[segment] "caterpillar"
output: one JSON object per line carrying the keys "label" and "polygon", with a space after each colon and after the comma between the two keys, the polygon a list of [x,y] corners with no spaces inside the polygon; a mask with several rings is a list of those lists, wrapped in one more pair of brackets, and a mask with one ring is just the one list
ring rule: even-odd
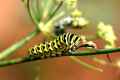
{"label": "caterpillar", "polygon": [[29,48],[28,52],[31,57],[34,58],[38,58],[43,59],[53,57],[61,56],[67,52],[69,51],[73,51],[79,48],[80,47],[93,47],[93,45],[86,43],[83,37],[83,36],[71,33],[64,33],[64,34],[57,37],[57,38],[52,41],[47,42],[33,46],[34,47]]}

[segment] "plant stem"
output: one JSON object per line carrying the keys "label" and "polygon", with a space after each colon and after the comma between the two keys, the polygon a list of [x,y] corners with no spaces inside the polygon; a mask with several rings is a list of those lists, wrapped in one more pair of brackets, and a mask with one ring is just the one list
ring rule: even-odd
{"label": "plant stem", "polygon": [[97,55],[108,54],[112,54],[114,52],[120,52],[120,47],[116,48],[106,49],[101,49],[90,51],[82,51],[70,52],[67,54],[65,55],[68,56],[73,56],[71,55],[76,56],[84,56]]}
{"label": "plant stem", "polygon": [[[84,56],[97,55],[107,54],[115,52],[120,52],[120,47],[118,48],[106,49],[102,49],[91,51],[82,51],[70,52],[66,53],[61,56],[58,57],[67,56]],[[24,57],[11,60],[5,61],[1,61],[0,63],[0,67],[7,66],[11,65],[16,64],[27,62],[35,61],[36,60],[43,60],[39,58],[31,58],[28,56]],[[49,58],[51,58],[50,56]]]}
{"label": "plant stem", "polygon": [[36,30],[30,33],[25,37],[19,41],[12,45],[11,46],[0,53],[0,60],[4,59],[9,56],[13,54],[13,53],[24,45],[35,36],[40,32]]}

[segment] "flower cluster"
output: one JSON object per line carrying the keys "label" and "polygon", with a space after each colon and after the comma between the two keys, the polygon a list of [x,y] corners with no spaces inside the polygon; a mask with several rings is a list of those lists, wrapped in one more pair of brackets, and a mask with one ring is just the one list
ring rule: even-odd
{"label": "flower cluster", "polygon": [[80,16],[82,15],[82,12],[77,9],[75,10],[71,13],[71,16],[73,19],[72,25],[75,27],[78,26],[85,26],[89,23],[88,20],[87,21],[84,17]]}
{"label": "flower cluster", "polygon": [[116,37],[113,30],[112,26],[108,24],[109,25],[106,25],[102,22],[101,21],[98,25],[97,30],[97,35],[101,38],[106,42],[105,48],[111,48],[115,47],[115,43]]}

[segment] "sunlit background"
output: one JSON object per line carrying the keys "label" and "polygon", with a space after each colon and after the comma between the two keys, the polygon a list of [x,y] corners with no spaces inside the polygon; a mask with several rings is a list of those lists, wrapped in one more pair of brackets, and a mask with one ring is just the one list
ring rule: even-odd
{"label": "sunlit background", "polygon": [[[71,60],[70,58],[66,57],[51,59],[26,63],[14,65],[13,66],[3,67],[0,68],[0,80],[120,80],[120,62],[119,60],[120,54],[113,54],[109,55],[111,56],[113,63],[114,63],[119,66],[118,67],[111,65],[101,65],[91,60],[86,57],[81,57],[79,58],[89,63],[90,64],[95,65],[101,68],[105,71],[101,72],[95,71],[96,70],[87,69],[83,67],[77,63]],[[24,4],[20,1],[22,0],[0,0],[0,51],[1,51],[7,48],[14,43],[18,41],[29,33],[35,29],[35,26],[28,15],[27,11]],[[120,45],[119,40],[120,34],[120,27],[119,29],[120,23],[119,24],[120,18],[120,4],[119,6],[120,1],[118,0],[80,0],[79,7],[80,9],[83,13],[85,17],[91,21],[91,24],[97,25],[99,21],[103,21],[107,24],[112,24],[116,34],[118,38],[116,43],[118,47]],[[38,43],[42,41],[43,40],[42,36],[43,38],[42,34],[40,34],[34,38],[26,45],[17,51],[15,52],[17,53],[9,57],[9,59],[15,58],[17,57],[21,57],[26,54],[27,54],[27,49],[33,45]],[[97,57],[103,58],[107,60],[106,56],[104,55],[100,55]],[[100,48],[101,47],[102,48],[100,43],[97,41],[96,41]],[[94,31],[95,33],[94,27],[92,27],[92,31]]]}

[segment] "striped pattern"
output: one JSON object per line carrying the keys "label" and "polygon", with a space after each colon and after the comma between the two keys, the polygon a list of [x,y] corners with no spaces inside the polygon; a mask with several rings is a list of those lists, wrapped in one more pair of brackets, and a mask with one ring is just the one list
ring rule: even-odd
{"label": "striped pattern", "polygon": [[29,52],[30,56],[32,56],[43,59],[46,58],[60,56],[66,52],[70,50],[75,50],[78,46],[79,48],[79,46],[81,39],[80,35],[78,35],[70,33],[64,33],[64,34],[59,36],[55,39],[53,41],[47,42],[33,46],[32,48],[29,48]]}

